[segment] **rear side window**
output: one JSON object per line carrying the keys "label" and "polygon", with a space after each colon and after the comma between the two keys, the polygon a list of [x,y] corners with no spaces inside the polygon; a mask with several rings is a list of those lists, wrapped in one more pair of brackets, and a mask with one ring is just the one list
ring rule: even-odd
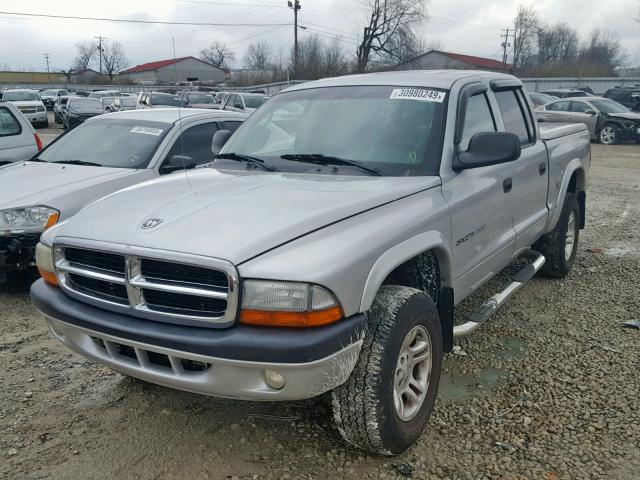
{"label": "rear side window", "polygon": [[556,102],[551,104],[547,106],[546,107],[547,110],[552,111],[566,112],[569,110],[570,106],[570,102],[568,101],[559,101],[561,102]]}
{"label": "rear side window", "polygon": [[21,134],[22,130],[20,123],[17,119],[8,108],[4,107],[0,107],[0,136],[10,136],[17,135]]}
{"label": "rear side window", "polygon": [[460,145],[460,150],[467,150],[470,141],[474,134],[484,132],[496,132],[496,127],[486,95],[487,94],[481,93],[470,97],[467,104],[465,120],[462,138]]}
{"label": "rear side window", "polygon": [[211,122],[191,127],[184,131],[174,144],[167,157],[167,161],[174,155],[185,155],[194,159],[196,165],[201,165],[210,162],[214,160],[214,156],[211,148],[213,135],[217,129],[217,123]]}
{"label": "rear side window", "polygon": [[583,102],[572,101],[570,107],[569,111],[577,113],[586,113],[587,110],[591,109],[591,107],[585,103]]}
{"label": "rear side window", "polygon": [[234,107],[237,108],[243,109],[244,107],[242,100],[240,96],[236,95],[234,98]]}
{"label": "rear side window", "polygon": [[527,108],[518,97],[518,91],[514,89],[509,89],[495,92],[495,96],[501,113],[506,131],[515,134],[520,139],[521,145],[530,144],[533,140],[531,135],[532,131],[527,118],[528,114]]}

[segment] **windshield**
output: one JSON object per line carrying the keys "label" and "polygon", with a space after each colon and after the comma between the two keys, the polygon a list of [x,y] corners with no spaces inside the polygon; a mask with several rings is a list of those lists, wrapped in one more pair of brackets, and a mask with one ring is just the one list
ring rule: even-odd
{"label": "windshield", "polygon": [[42,95],[40,96],[45,97],[58,96],[58,91],[56,90],[46,90],[40,94]]}
{"label": "windshield", "polygon": [[[391,86],[356,86],[307,89],[276,95],[252,115],[229,140],[222,152],[253,156],[282,171],[317,173],[319,166],[294,160],[288,156],[319,155],[353,161],[388,176],[421,175],[436,175],[441,152],[445,91],[425,88],[399,88]],[[361,169],[343,165],[337,168],[340,174],[364,174]],[[289,160],[281,159],[284,154]]]}
{"label": "windshield", "polygon": [[106,167],[139,169],[146,168],[163,138],[171,127],[169,123],[106,118],[106,116],[97,121],[84,123],[63,136],[40,153],[39,159],[49,162],[61,162],[75,160],[97,164]]}
{"label": "windshield", "polygon": [[630,112],[631,110],[619,103],[612,100],[606,100],[591,100],[591,103],[601,112],[609,114],[624,113]]}
{"label": "windshield", "polygon": [[113,105],[114,101],[115,101],[116,97],[104,97],[100,100],[102,104],[102,105],[106,107],[107,106]]}
{"label": "windshield", "polygon": [[14,92],[8,91],[10,92],[5,92],[3,99],[5,101],[39,101],[40,99],[37,93],[33,92]]}
{"label": "windshield", "polygon": [[265,103],[268,98],[269,97],[261,97],[245,96],[244,99],[246,107],[247,108],[258,108]]}
{"label": "windshield", "polygon": [[123,97],[119,99],[120,105],[129,107],[130,106],[136,106],[136,101],[135,97]]}
{"label": "windshield", "polygon": [[190,103],[203,104],[210,104],[214,103],[214,99],[211,95],[203,94],[189,94],[188,96],[188,100]]}
{"label": "windshield", "polygon": [[95,99],[87,98],[79,98],[77,99],[73,99],[68,102],[69,108],[71,111],[91,113],[103,113],[103,107],[99,100]]}
{"label": "windshield", "polygon": [[151,101],[152,105],[158,105],[175,106],[179,107],[184,106],[184,102],[177,96],[155,94],[151,96]]}

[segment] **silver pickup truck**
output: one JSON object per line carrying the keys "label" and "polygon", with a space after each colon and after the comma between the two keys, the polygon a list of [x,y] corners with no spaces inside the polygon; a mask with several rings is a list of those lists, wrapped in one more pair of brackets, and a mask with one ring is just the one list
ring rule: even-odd
{"label": "silver pickup truck", "polygon": [[[71,349],[127,375],[174,388],[210,395],[255,400],[301,400],[331,392],[334,421],[346,442],[387,456],[405,451],[422,433],[435,401],[444,353],[451,350],[454,338],[471,333],[536,272],[559,279],[571,271],[585,217],[585,191],[590,158],[589,134],[583,125],[546,126],[540,131],[520,81],[509,75],[467,71],[414,71],[349,76],[301,84],[275,96],[255,112],[229,140],[229,132],[216,132],[213,143],[226,144],[211,167],[150,181],[105,197],[42,235],[36,254],[41,277],[31,288],[33,304],[43,313],[54,335]],[[521,270],[463,323],[454,324],[455,306],[516,259]]]}

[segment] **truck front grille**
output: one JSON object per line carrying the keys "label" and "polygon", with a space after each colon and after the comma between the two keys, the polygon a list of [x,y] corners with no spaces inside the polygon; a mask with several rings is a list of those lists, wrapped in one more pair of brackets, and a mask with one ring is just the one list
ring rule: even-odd
{"label": "truck front grille", "polygon": [[[226,265],[222,269],[154,258],[133,253],[115,253],[72,246],[59,246],[54,247],[56,272],[60,283],[66,292],[82,300],[100,304],[116,310],[126,309],[127,313],[150,319],[177,319],[215,323],[231,323],[235,318],[237,295],[237,277],[233,268]],[[186,261],[194,261],[190,256]]]}

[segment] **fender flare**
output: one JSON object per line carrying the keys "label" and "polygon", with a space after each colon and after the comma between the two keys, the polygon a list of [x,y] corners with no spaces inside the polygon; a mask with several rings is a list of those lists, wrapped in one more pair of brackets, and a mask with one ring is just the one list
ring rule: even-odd
{"label": "fender flare", "polygon": [[[552,231],[558,223],[571,179],[576,171],[578,176],[577,179],[576,191],[580,191],[585,189],[586,179],[586,172],[581,160],[577,158],[575,158],[569,162],[564,170],[557,171],[553,173],[553,178],[550,178],[549,182],[555,182],[556,186],[560,186],[558,196],[556,199],[555,206],[549,204],[550,212],[545,229],[545,233]],[[561,185],[558,178],[562,174]]]}
{"label": "fender flare", "polygon": [[383,282],[395,268],[421,253],[431,250],[435,253],[439,263],[442,286],[452,286],[451,259],[449,241],[439,231],[427,231],[414,236],[403,242],[390,248],[379,257],[371,268],[365,284],[360,306],[360,312],[365,312],[369,310],[377,293]]}

